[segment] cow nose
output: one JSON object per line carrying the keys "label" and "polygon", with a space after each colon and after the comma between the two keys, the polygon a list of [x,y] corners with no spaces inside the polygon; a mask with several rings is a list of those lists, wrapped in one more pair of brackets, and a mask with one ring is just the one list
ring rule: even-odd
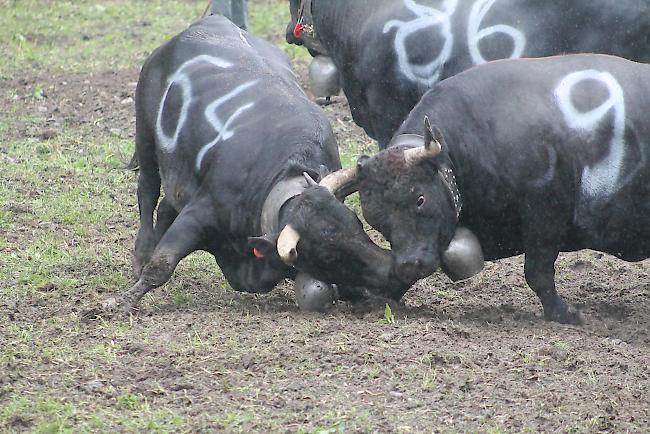
{"label": "cow nose", "polygon": [[397,260],[397,270],[400,276],[405,278],[414,279],[419,279],[424,277],[428,275],[424,262],[421,258],[403,258]]}

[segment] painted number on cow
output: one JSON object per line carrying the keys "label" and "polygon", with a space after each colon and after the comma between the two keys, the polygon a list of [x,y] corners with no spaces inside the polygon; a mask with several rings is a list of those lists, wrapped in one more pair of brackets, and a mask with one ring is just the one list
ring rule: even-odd
{"label": "painted number on cow", "polygon": [[[394,43],[399,69],[409,80],[420,83],[428,87],[438,81],[442,73],[442,69],[445,63],[451,56],[454,45],[454,35],[452,28],[451,18],[457,10],[458,0],[445,0],[439,10],[432,7],[420,5],[413,0],[404,0],[404,6],[416,17],[409,21],[391,20],[386,23],[383,29],[384,34],[396,29]],[[526,38],[522,32],[511,26],[503,24],[494,25],[481,29],[481,23],[497,0],[478,0],[472,5],[467,26],[467,41],[469,52],[472,62],[476,65],[486,63],[480,48],[480,41],[495,34],[505,34],[513,40],[513,49],[508,58],[518,58],[523,54],[526,44]],[[432,61],[426,64],[413,64],[406,48],[406,42],[408,38],[419,32],[436,28],[442,37],[442,44],[440,50]]]}
{"label": "painted number on cow", "polygon": [[[581,189],[583,194],[590,197],[606,197],[614,193],[617,189],[625,155],[625,125],[626,119],[624,95],[623,89],[616,79],[609,73],[590,69],[572,73],[566,76],[556,88],[555,93],[559,106],[569,127],[579,133],[585,135],[591,135],[595,133],[597,128],[604,120],[609,113],[613,112],[613,126],[608,155],[600,161],[591,166],[586,166],[583,170],[581,180]],[[588,111],[580,111],[573,103],[573,92],[576,86],[588,80],[595,81],[603,84],[608,92],[608,98],[598,106]]]}
{"label": "painted number on cow", "polygon": [[[400,70],[409,79],[429,86],[438,80],[442,71],[443,64],[450,56],[453,46],[454,37],[451,31],[450,17],[456,9],[459,0],[444,0],[441,10],[417,4],[414,0],[404,0],[405,7],[417,17],[409,21],[390,20],[384,25],[383,32],[387,33],[396,28],[394,45]],[[413,64],[410,60],[406,47],[407,38],[421,30],[437,27],[444,41],[439,54],[433,60],[426,64]]]}
{"label": "painted number on cow", "polygon": [[487,61],[483,56],[479,47],[479,42],[486,37],[499,33],[507,35],[512,39],[514,45],[513,50],[509,58],[519,58],[523,53],[526,43],[526,39],[523,33],[511,26],[501,24],[488,27],[479,30],[481,24],[489,10],[494,4],[496,0],[479,0],[473,6],[470,15],[467,29],[468,45],[469,50],[472,60],[475,65],[486,63]]}
{"label": "painted number on cow", "polygon": [[[200,55],[184,63],[168,80],[166,89],[163,95],[157,116],[156,129],[160,148],[167,153],[171,153],[177,148],[179,135],[187,120],[189,109],[192,103],[192,82],[188,71],[190,67],[203,63],[222,69],[226,69],[234,66],[231,62],[218,58],[206,55]],[[247,89],[256,84],[257,80],[253,80],[239,85],[227,93],[208,104],[204,112],[204,118],[214,129],[216,136],[213,140],[202,146],[196,157],[196,171],[200,170],[202,161],[206,153],[221,140],[226,140],[234,135],[232,124],[242,113],[253,106],[253,102],[242,104],[223,119],[218,113],[220,108],[227,102],[233,99]],[[181,93],[182,102],[172,136],[167,134],[163,125],[163,117],[170,90],[175,86],[179,86]]]}

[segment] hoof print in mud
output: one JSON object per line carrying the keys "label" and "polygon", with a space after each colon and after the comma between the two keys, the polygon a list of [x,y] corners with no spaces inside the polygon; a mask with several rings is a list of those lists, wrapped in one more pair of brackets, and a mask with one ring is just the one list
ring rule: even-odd
{"label": "hoof print in mud", "polygon": [[101,304],[101,308],[97,310],[100,312],[97,316],[112,317],[134,313],[136,309],[134,308],[133,304],[127,301],[123,297],[117,296],[113,297],[106,298]]}
{"label": "hoof print in mud", "polygon": [[110,318],[118,316],[122,314],[125,315],[131,313],[133,309],[132,305],[124,301],[122,297],[109,297],[97,305],[88,308],[84,310],[81,316],[84,321],[90,321],[102,318]]}

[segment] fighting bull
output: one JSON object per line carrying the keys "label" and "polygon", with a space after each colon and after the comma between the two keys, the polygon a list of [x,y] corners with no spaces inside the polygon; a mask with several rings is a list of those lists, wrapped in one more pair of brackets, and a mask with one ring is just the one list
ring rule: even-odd
{"label": "fighting bull", "polygon": [[[268,292],[284,277],[295,278],[301,307],[319,311],[327,301],[330,288],[325,282],[380,289],[385,288],[403,293],[411,283],[390,278],[391,254],[371,242],[357,217],[338,200],[344,196],[350,172],[342,170],[333,132],[321,110],[304,95],[284,53],[270,44],[241,30],[224,18],[213,16],[200,20],[156,50],[143,65],[136,92],[136,151],[140,167],[137,191],[140,219],[135,248],[134,271],[139,280],[129,291],[106,301],[105,307],[130,309],[150,290],[167,282],[181,259],[196,250],[205,250],[213,255],[227,280],[235,290],[251,292]],[[161,186],[165,195],[158,204]],[[157,219],[154,227],[153,214],[157,206]]]}
{"label": "fighting bull", "polygon": [[[482,253],[489,261],[525,253],[525,279],[543,304],[545,319],[568,323],[579,323],[582,316],[556,293],[554,264],[559,252],[591,248],[628,261],[637,261],[650,257],[650,226],[645,224],[650,208],[650,66],[610,56],[587,54],[533,59],[501,60],[477,67],[441,82],[426,94],[404,122],[388,148],[371,157],[360,157],[357,166],[361,206],[366,220],[390,241],[398,272],[413,279],[430,274],[439,267],[448,244],[461,232],[466,241],[466,269],[475,270]],[[467,236],[468,229],[479,239],[480,247]]]}
{"label": "fighting bull", "polygon": [[401,123],[426,91],[439,81],[469,68],[495,59],[546,56],[563,53],[589,52],[611,54],[638,61],[650,62],[650,4],[636,0],[576,0],[569,2],[554,2],[529,0],[290,0],[292,21],[287,28],[287,42],[303,44],[313,53],[327,52],[340,72],[344,92],[347,97],[354,120],[361,127],[384,148]]}

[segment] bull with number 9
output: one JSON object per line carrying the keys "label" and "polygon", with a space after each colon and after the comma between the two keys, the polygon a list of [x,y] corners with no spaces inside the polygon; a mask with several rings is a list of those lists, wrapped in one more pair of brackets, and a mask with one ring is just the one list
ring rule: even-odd
{"label": "bull with number 9", "polygon": [[[534,59],[499,60],[469,70],[436,84],[412,111],[388,147],[374,156],[359,158],[357,179],[362,209],[366,220],[390,241],[397,275],[412,279],[423,277],[441,267],[453,277],[467,276],[479,270],[482,258],[493,260],[525,253],[525,279],[543,304],[545,319],[566,323],[580,323],[582,315],[560,297],[556,290],[554,264],[560,252],[589,248],[613,255],[627,261],[639,261],[650,257],[650,226],[645,223],[650,213],[650,66],[607,55],[584,54]],[[454,255],[450,274],[448,250],[464,246],[460,255]]]}

